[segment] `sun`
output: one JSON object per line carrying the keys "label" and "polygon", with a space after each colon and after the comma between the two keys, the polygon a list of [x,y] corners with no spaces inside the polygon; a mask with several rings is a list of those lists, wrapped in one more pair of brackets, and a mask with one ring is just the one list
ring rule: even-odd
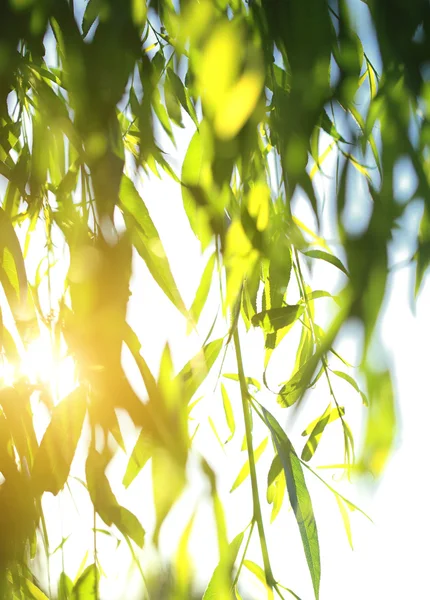
{"label": "sun", "polygon": [[68,355],[66,344],[61,340],[60,343],[56,343],[47,328],[42,328],[37,338],[31,342],[23,351],[20,364],[14,377],[23,377],[28,380],[30,384],[38,385],[42,385],[49,390],[54,404],[58,403],[76,387],[77,383],[75,364],[72,356]]}

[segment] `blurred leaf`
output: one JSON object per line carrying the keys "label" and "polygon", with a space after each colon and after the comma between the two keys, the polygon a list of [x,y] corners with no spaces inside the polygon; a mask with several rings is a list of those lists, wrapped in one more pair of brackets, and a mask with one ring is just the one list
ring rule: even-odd
{"label": "blurred leaf", "polygon": [[36,487],[40,492],[49,491],[55,495],[63,488],[67,480],[72,462],[81,433],[86,411],[86,396],[82,388],[77,388],[54,408],[50,423],[43,437],[38,451],[35,457],[32,475]]}
{"label": "blurred leaf", "polygon": [[34,600],[49,600],[47,596],[39,589],[33,582],[26,578],[25,583],[29,596],[27,597],[30,598]]}
{"label": "blurred leaf", "polygon": [[394,396],[390,373],[387,371],[375,373],[368,369],[366,372],[367,384],[369,396],[369,415],[367,420],[364,444],[360,461],[361,468],[369,471],[376,477],[380,475],[387,461],[395,439],[396,431]]}
{"label": "blurred leaf", "polygon": [[148,438],[148,433],[143,429],[140,433],[129,460],[123,480],[123,485],[127,488],[143,468],[151,457],[153,452],[151,441]]}
{"label": "blurred leaf", "polygon": [[221,338],[208,343],[183,367],[183,368],[177,376],[178,379],[183,382],[183,388],[182,397],[184,404],[188,404],[197,390],[205,379],[217,358],[223,345],[223,339]]}
{"label": "blurred leaf", "polygon": [[215,569],[210,581],[203,595],[202,600],[231,600],[232,585],[230,580],[231,576],[231,573],[244,537],[244,532],[239,533],[229,545],[226,554],[220,557],[220,561]]}
{"label": "blurred leaf", "polygon": [[107,10],[107,8],[104,0],[89,0],[86,6],[82,22],[82,27],[83,35],[86,36],[94,23],[99,16],[103,15],[103,9]]}
{"label": "blurred leaf", "polygon": [[152,463],[152,474],[154,503],[156,515],[156,525],[153,537],[155,545],[158,544],[159,533],[164,520],[174,504],[180,496],[184,488],[186,482],[185,475],[185,466],[164,450],[160,448],[153,454]]}
{"label": "blurred leaf", "polygon": [[124,213],[124,218],[132,239],[134,246],[145,262],[155,280],[167,296],[183,315],[188,316],[186,308],[175,283],[161,240],[144,203],[133,183],[128,177],[124,175],[121,182],[120,197],[120,206]]}
{"label": "blurred leaf", "polygon": [[178,596],[184,598],[189,596],[192,582],[192,563],[189,551],[189,542],[195,518],[195,513],[193,513],[190,518],[179,541],[176,553],[175,562],[176,567],[175,570],[175,574],[178,588]]}
{"label": "blurred leaf", "polygon": [[205,156],[200,132],[196,131],[193,136],[189,145],[183,162],[181,176],[182,187],[181,189],[184,208],[188,218],[191,228],[202,244],[210,239],[210,235],[208,219],[203,212],[198,206],[191,191],[191,186],[200,186],[206,174],[204,168],[205,164],[204,160]]}
{"label": "blurred leaf", "polygon": [[211,287],[214,267],[216,259],[216,255],[214,252],[209,259],[203,272],[203,274],[192,305],[190,309],[190,315],[194,322],[197,323],[199,319],[202,310],[206,302]]}
{"label": "blurred leaf", "polygon": [[57,594],[58,596],[58,600],[68,600],[72,597],[73,584],[72,580],[68,576],[63,570],[60,575],[58,582],[58,590]]}
{"label": "blurred leaf", "polygon": [[97,600],[98,594],[98,588],[100,576],[97,568],[95,564],[91,564],[85,569],[76,582],[73,587],[71,598],[71,600]]}
{"label": "blurred leaf", "polygon": [[139,520],[129,511],[125,508],[119,505],[112,491],[108,480],[104,472],[105,466],[103,457],[91,447],[86,463],[86,480],[90,497],[95,509],[105,523],[110,526],[114,524],[123,535],[132,539],[138,546],[143,547],[145,532]]}
{"label": "blurred leaf", "polygon": [[17,236],[9,219],[4,210],[0,208],[0,282],[3,288],[18,329],[22,337],[24,342],[28,342],[37,335],[37,320],[35,311],[29,291],[25,267],[20,245]]}

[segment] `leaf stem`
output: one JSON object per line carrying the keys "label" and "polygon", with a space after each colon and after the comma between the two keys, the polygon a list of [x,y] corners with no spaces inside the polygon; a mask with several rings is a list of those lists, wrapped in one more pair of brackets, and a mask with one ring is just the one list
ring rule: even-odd
{"label": "leaf stem", "polygon": [[275,586],[275,582],[271,568],[266,538],[265,534],[259,497],[254,454],[253,451],[252,429],[248,393],[244,370],[237,324],[237,322],[233,332],[233,337],[237,363],[241,393],[243,414],[245,427],[248,457],[252,490],[253,508],[253,521],[256,521],[258,530],[263,561],[267,584],[271,587]]}
{"label": "leaf stem", "polygon": [[250,530],[248,536],[248,537],[243,553],[240,563],[233,582],[232,587],[233,588],[235,587],[238,581],[241,570],[247,553],[248,548],[252,535],[255,524],[255,519],[253,518],[251,522]]}

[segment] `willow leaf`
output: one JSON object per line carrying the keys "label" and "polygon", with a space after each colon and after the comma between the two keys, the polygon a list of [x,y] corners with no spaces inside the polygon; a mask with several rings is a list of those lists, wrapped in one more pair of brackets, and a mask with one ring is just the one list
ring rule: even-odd
{"label": "willow leaf", "polygon": [[0,283],[4,291],[19,332],[24,341],[29,341],[37,335],[37,319],[34,306],[29,291],[24,261],[19,241],[12,224],[4,210],[0,207]]}
{"label": "willow leaf", "polygon": [[228,546],[227,552],[221,558],[219,563],[215,569],[210,581],[201,600],[227,600],[227,598],[231,598],[231,573],[244,537],[244,532],[240,532]]}
{"label": "willow leaf", "polygon": [[353,550],[352,534],[350,521],[348,512],[344,505],[343,501],[336,495],[335,497],[340,511],[344,526],[348,541],[351,548]]}
{"label": "willow leaf", "polygon": [[222,395],[223,405],[226,421],[230,431],[230,435],[226,442],[231,440],[234,435],[236,427],[235,422],[234,415],[230,400],[227,392],[224,385],[221,383],[221,391]]}
{"label": "willow leaf", "polygon": [[[247,459],[245,463],[242,467],[239,473],[230,490],[230,492],[234,491],[246,479],[250,473],[249,461]],[[254,452],[254,459],[256,463],[264,451],[266,447],[268,442],[268,438],[265,438],[260,444]]]}
{"label": "willow leaf", "polygon": [[293,509],[300,533],[308,566],[310,572],[316,599],[318,600],[321,573],[320,554],[317,528],[310,496],[306,484],[300,460],[285,432],[273,416],[263,407],[259,405],[263,418],[271,433],[272,439],[284,470],[290,502]]}
{"label": "willow leaf", "polygon": [[360,395],[365,406],[368,406],[368,402],[367,397],[360,389],[357,383],[351,376],[344,372],[335,370],[333,372],[334,374],[348,382]]}
{"label": "willow leaf", "polygon": [[147,433],[143,430],[140,433],[129,460],[123,480],[123,485],[127,488],[143,468],[151,457],[153,450],[151,442],[148,439]]}
{"label": "willow leaf", "polygon": [[147,208],[131,179],[123,174],[120,191],[120,206],[123,212],[126,225],[136,249],[145,262],[152,276],[166,295],[181,313],[189,316],[173,277],[168,260],[157,230],[150,216]]}
{"label": "willow leaf", "polygon": [[346,275],[349,276],[348,272],[341,261],[335,256],[324,251],[320,250],[310,250],[303,253],[310,258],[320,259],[325,261],[335,266],[340,270]]}
{"label": "willow leaf", "polygon": [[304,312],[304,307],[300,305],[290,305],[284,307],[271,309],[257,313],[253,316],[251,321],[253,326],[258,326],[262,328],[266,334],[273,333],[277,331],[293,324]]}
{"label": "willow leaf", "polygon": [[324,413],[313,423],[306,428],[302,435],[308,435],[309,430],[310,432],[309,438],[307,441],[303,449],[301,456],[302,460],[309,461],[313,456],[318,446],[326,426],[337,419],[342,416],[345,412],[343,407],[332,409],[331,401]]}
{"label": "willow leaf", "polygon": [[206,302],[212,282],[212,277],[216,258],[216,254],[213,252],[207,263],[205,268],[192,305],[190,309],[190,313],[192,320],[196,323],[198,322],[201,312]]}
{"label": "willow leaf", "polygon": [[223,345],[223,339],[221,338],[209,343],[202,348],[183,368],[177,376],[182,381],[184,386],[182,394],[183,402],[187,404],[204,380],[212,367],[220,352]]}
{"label": "willow leaf", "polygon": [[81,388],[78,388],[56,406],[53,411],[50,423],[43,437],[35,457],[32,476],[35,486],[40,492],[49,491],[55,495],[63,488],[67,480],[72,462],[81,433],[86,412],[86,398]]}

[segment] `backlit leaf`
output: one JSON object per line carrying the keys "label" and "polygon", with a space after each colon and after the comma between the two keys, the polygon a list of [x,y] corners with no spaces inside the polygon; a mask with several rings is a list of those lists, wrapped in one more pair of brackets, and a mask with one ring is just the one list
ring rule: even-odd
{"label": "backlit leaf", "polygon": [[236,427],[235,422],[234,415],[230,400],[227,392],[224,385],[221,383],[221,388],[222,396],[224,411],[226,419],[227,424],[230,430],[230,435],[226,442],[231,440],[234,435]]}
{"label": "backlit leaf", "polygon": [[203,595],[202,600],[231,600],[231,573],[244,537],[244,533],[242,532],[237,535],[229,545],[227,551],[224,556],[221,556],[220,561],[214,571],[210,581]]}
{"label": "backlit leaf", "polygon": [[204,270],[196,295],[190,310],[191,317],[196,324],[198,322],[201,312],[206,302],[212,282],[213,271],[216,259],[216,255],[214,252],[209,259]]}
{"label": "backlit leaf", "polygon": [[325,428],[328,424],[343,416],[345,411],[343,407],[336,408],[332,409],[331,401],[324,413],[313,423],[306,428],[302,435],[308,435],[307,431],[310,431],[309,437],[302,452],[301,459],[308,462],[313,456],[317,448]]}
{"label": "backlit leaf", "polygon": [[273,416],[263,407],[259,405],[265,422],[271,433],[273,442],[282,464],[284,470],[289,498],[298,524],[309,569],[311,576],[316,599],[319,599],[319,591],[321,571],[319,543],[317,529],[310,496],[306,484],[300,461],[287,435]]}
{"label": "backlit leaf", "polygon": [[125,175],[121,179],[120,203],[128,229],[132,235],[132,242],[143,259],[155,280],[167,296],[178,309],[187,317],[188,314],[171,272],[168,260],[157,230],[142,199],[131,180]]}
{"label": "backlit leaf", "polygon": [[[250,473],[249,461],[246,460],[231,488],[230,492],[234,491],[249,475]],[[256,463],[267,446],[268,438],[265,438],[259,445],[254,452],[254,459]]]}
{"label": "backlit leaf", "polygon": [[270,309],[269,310],[260,312],[254,315],[251,321],[253,325],[261,327],[265,333],[272,333],[291,325],[299,318],[304,311],[304,307],[300,305],[290,305],[285,307]]}
{"label": "backlit leaf", "polygon": [[25,342],[30,341],[37,333],[37,319],[33,303],[29,291],[25,267],[20,245],[17,236],[11,223],[8,217],[2,208],[0,208],[0,283],[3,288],[18,329]]}
{"label": "backlit leaf", "polygon": [[348,272],[340,260],[335,256],[324,251],[318,250],[310,250],[303,253],[311,258],[320,259],[325,261],[335,266],[340,270],[346,275],[348,276]]}
{"label": "backlit leaf", "polygon": [[38,451],[35,457],[34,465],[32,473],[36,488],[40,491],[49,491],[55,495],[63,488],[67,480],[72,462],[81,433],[86,412],[86,397],[83,389],[78,388],[58,404],[54,409],[50,423],[43,437]]}
{"label": "backlit leaf", "polygon": [[194,394],[205,379],[217,358],[223,345],[223,339],[217,339],[209,343],[200,350],[183,368],[177,376],[179,380],[183,382],[183,386],[182,398],[184,403],[188,404]]}
{"label": "backlit leaf", "polygon": [[74,585],[71,596],[71,600],[97,600],[100,575],[95,564],[90,564],[80,576]]}
{"label": "backlit leaf", "polygon": [[142,430],[140,433],[129,460],[123,480],[123,485],[127,488],[143,468],[151,457],[153,451],[151,442],[148,438],[146,430]]}

